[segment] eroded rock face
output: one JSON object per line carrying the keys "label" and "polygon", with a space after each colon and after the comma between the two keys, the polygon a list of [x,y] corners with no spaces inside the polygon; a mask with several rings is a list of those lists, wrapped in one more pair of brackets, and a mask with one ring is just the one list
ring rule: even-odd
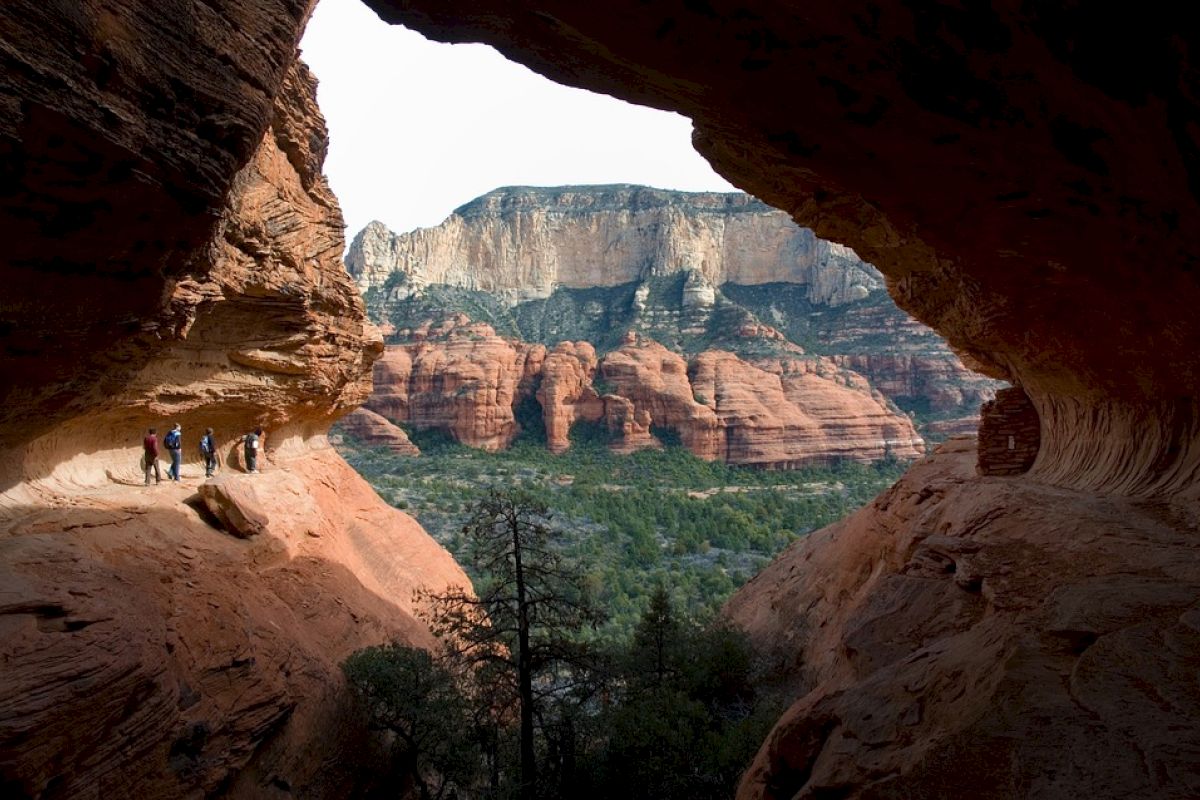
{"label": "eroded rock face", "polygon": [[1120,498],[1100,502],[1090,493],[1049,487],[1025,478],[978,478],[973,441],[958,438],[912,468],[898,484],[858,513],[795,544],[730,600],[725,613],[752,635],[782,680],[801,697],[775,728],[743,783],[738,798],[818,798],[836,791],[847,797],[1185,797],[1200,790],[1193,753],[1200,731],[1194,712],[1200,656],[1200,581],[1194,537],[1180,528],[1197,524],[1194,507]]}
{"label": "eroded rock face", "polygon": [[630,2],[591,7],[560,0],[517,6],[498,3],[368,0],[381,15],[444,41],[483,41],[553,79],[687,115],[695,122],[694,144],[725,177],[828,238],[848,245],[885,275],[894,299],[993,376],[1021,384],[1039,411],[1043,443],[1032,473],[1059,485],[1138,494],[1172,492],[1194,486],[1200,457],[1195,391],[1200,359],[1192,343],[1200,339],[1200,287],[1192,273],[1200,255],[1199,161],[1189,127],[1200,115],[1190,79],[1193,61],[1182,10],[1131,22],[1126,12],[1057,5],[962,8],[858,1],[799,11],[780,5],[699,5],[680,2],[652,9]]}
{"label": "eroded rock face", "polygon": [[876,270],[845,247],[819,239],[793,223],[788,215],[743,194],[667,192],[643,187],[618,185],[542,188],[512,187],[495,190],[461,207],[439,226],[397,235],[375,221],[354,237],[346,263],[362,291],[385,286],[391,276],[401,280],[400,289],[443,284],[493,292],[517,301],[549,296],[556,286],[579,288],[617,285],[680,272],[694,273],[698,282],[693,301],[702,300],[718,283],[758,284],[783,280],[807,285],[811,302],[836,305],[859,299],[882,285]]}
{"label": "eroded rock face", "polygon": [[605,417],[605,403],[592,385],[598,363],[594,347],[586,342],[563,342],[547,354],[541,368],[540,383],[536,396],[542,410],[548,449],[554,453],[564,452],[570,447],[569,432],[576,420],[596,422]]}
{"label": "eroded rock face", "polygon": [[395,454],[413,456],[421,454],[419,448],[413,444],[406,433],[383,416],[366,408],[358,408],[339,420],[338,427],[341,431],[349,434],[355,439],[377,447],[382,447]]}
{"label": "eroded rock face", "polygon": [[937,335],[895,307],[872,268],[846,248],[816,238],[785,215],[742,194],[672,192],[633,186],[500,189],[471,201],[440,226],[397,235],[374,222],[357,235],[347,257],[375,321],[392,329],[389,342],[405,342],[396,332],[443,325],[463,313],[495,323],[504,335],[553,346],[562,341],[588,341],[601,353],[617,348],[621,334],[629,330],[690,356],[710,348],[760,356],[768,352],[805,352],[830,356],[868,378],[900,407],[918,412],[922,421],[977,415],[980,403],[991,398],[998,382],[969,371]]}
{"label": "eroded rock face", "polygon": [[[697,456],[706,460],[717,460],[725,454],[718,431],[718,418],[712,407],[695,396],[689,380],[687,362],[679,355],[654,342],[631,337],[626,344],[606,356],[601,366],[601,373],[605,381],[612,385],[614,394],[628,399],[631,404],[631,416],[622,412],[619,418],[623,420],[627,415],[638,422],[645,421],[647,428],[644,432],[640,423],[630,430],[636,441],[643,439],[649,425],[673,429],[679,434],[681,443]],[[633,450],[634,442],[618,443],[620,451]]]}
{"label": "eroded rock face", "polygon": [[[412,603],[413,590],[468,583],[458,566],[412,519],[385,505],[324,441],[329,424],[369,394],[371,365],[383,346],[339,260],[343,244],[341,213],[320,172],[326,140],[310,74],[293,58],[306,3],[75,4],[72,8],[7,2],[0,11],[1,148],[20,189],[0,202],[2,227],[29,233],[0,268],[12,290],[3,298],[6,391],[0,438],[0,793],[47,798],[232,796],[259,797],[286,790],[305,796],[344,796],[368,788],[387,761],[361,720],[348,716],[338,663],[356,648],[385,641],[432,642]],[[184,429],[184,484],[143,487],[139,464],[144,428],[178,420]],[[203,427],[214,427],[224,472],[200,497],[197,442]],[[260,424],[268,429],[260,476],[238,474],[237,437]]]}
{"label": "eroded rock face", "polygon": [[492,327],[461,320],[413,333],[413,343],[389,346],[376,368],[376,391],[369,403],[381,416],[422,429],[439,428],[466,445],[492,450],[506,447],[518,433],[517,406],[534,397],[540,406],[549,450],[559,453],[570,448],[570,429],[577,421],[604,422],[619,454],[662,445],[651,428],[675,431],[683,445],[700,458],[761,467],[789,468],[841,459],[869,462],[889,457],[908,460],[924,454],[924,444],[909,418],[895,410],[865,379],[825,358],[775,358],[752,364],[728,352],[707,351],[689,361],[658,343],[631,335],[626,344],[598,359],[591,344],[563,342],[552,350],[497,336]]}
{"label": "eroded rock face", "polygon": [[0,504],[25,502],[37,487],[102,486],[111,474],[137,462],[145,428],[174,420],[183,423],[186,449],[191,456],[203,428],[212,426],[227,461],[235,461],[234,440],[259,424],[268,429],[275,447],[323,433],[334,419],[365,400],[370,391],[370,368],[382,348],[382,337],[365,319],[362,302],[341,265],[342,217],[320,169],[324,156],[325,126],[315,102],[315,82],[305,66],[297,61],[287,74],[273,120],[250,162],[234,176],[231,193],[212,241],[194,254],[188,272],[171,283],[163,305],[170,325],[157,332],[153,360],[136,368],[124,367],[106,379],[107,396],[76,417],[60,421],[54,431],[7,452],[3,467],[7,492],[0,492]]}
{"label": "eroded rock face", "polygon": [[508,446],[519,431],[514,411],[521,397],[531,393],[531,379],[537,374],[545,357],[545,347],[520,343],[497,336],[489,325],[466,321],[448,325],[438,331],[420,333],[412,345],[390,346],[376,373],[376,382],[383,387],[379,403],[373,398],[368,402],[371,409],[394,421],[408,423],[419,429],[440,429],[467,445],[495,452]]}
{"label": "eroded rock face", "polygon": [[724,459],[730,463],[751,464],[785,468],[841,459],[869,462],[889,457],[907,461],[924,455],[925,446],[908,417],[898,414],[860,375],[839,369],[827,359],[771,359],[751,364],[727,352],[703,352],[689,366],[694,396],[705,399],[716,411],[723,441]]}
{"label": "eroded rock face", "polygon": [[[235,177],[259,147],[274,114],[276,96],[295,57],[296,41],[312,0],[268,0],[250,5],[230,0],[176,3],[167,8],[129,2],[77,2],[68,7],[31,0],[15,0],[0,7],[0,159],[6,166],[0,212],[7,242],[2,264],[5,288],[0,305],[0,450],[8,451],[107,401],[178,337],[190,314],[171,301],[177,282],[198,279],[195,256],[215,232]],[[3,482],[8,486],[22,478],[5,458]]]}
{"label": "eroded rock face", "polygon": [[184,465],[185,486],[113,486],[104,491],[7,511],[0,521],[0,652],[5,665],[0,683],[0,768],[6,793],[49,798],[109,797],[177,798],[201,793],[260,798],[282,784],[305,796],[339,796],[368,785],[386,761],[360,721],[348,714],[338,663],[357,648],[393,639],[431,644],[427,628],[413,617],[413,589],[467,584],[459,566],[409,516],[390,508],[329,448],[279,458],[263,475],[226,474],[224,498],[240,520],[254,519],[253,538],[236,538],[251,530],[219,530],[196,511],[200,465]]}

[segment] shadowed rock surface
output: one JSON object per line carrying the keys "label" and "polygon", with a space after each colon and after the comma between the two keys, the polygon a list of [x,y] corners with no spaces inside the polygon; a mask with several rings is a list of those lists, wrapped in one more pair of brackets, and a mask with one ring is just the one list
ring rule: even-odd
{"label": "shadowed rock surface", "polygon": [[[320,172],[327,134],[315,101],[315,81],[294,54],[307,4],[269,1],[251,4],[218,3],[4,3],[0,13],[0,154],[6,177],[0,224],[19,238],[0,260],[6,290],[0,303],[0,368],[5,376],[0,430],[0,795],[44,798],[340,796],[369,790],[388,760],[379,743],[346,706],[338,663],[356,648],[389,640],[431,643],[411,603],[415,589],[468,583],[460,568],[411,518],[387,506],[326,444],[329,423],[364,400],[382,343],[340,261],[344,243],[340,211]],[[183,423],[183,483],[144,487],[139,461],[145,429]],[[268,431],[259,475],[238,474],[239,436],[261,424]],[[203,487],[196,443],[206,426],[214,427],[223,471]]]}
{"label": "shadowed rock surface", "polygon": [[443,41],[483,41],[553,79],[682,113],[695,121],[694,143],[723,176],[827,238],[849,246],[880,270],[894,299],[988,374],[1021,386],[1038,415],[1040,445],[1029,473],[1005,479],[973,475],[974,452],[957,453],[950,488],[939,496],[938,475],[920,468],[871,508],[793,548],[731,603],[731,615],[753,623],[756,640],[779,651],[781,674],[803,697],[772,734],[740,789],[742,798],[1029,797],[1188,797],[1196,794],[1200,644],[1193,621],[1199,589],[1191,569],[1200,450],[1197,399],[1200,282],[1194,274],[1200,249],[1200,150],[1192,133],[1200,117],[1194,57],[1198,42],[1181,9],[1145,14],[1073,4],[928,5],[910,2],[813,4],[693,2],[603,4],[368,0],[381,15]]}
{"label": "shadowed rock surface", "polygon": [[[1185,5],[1148,13],[1079,4],[942,5],[858,0],[828,5],[704,2],[582,4],[565,0],[369,0],[382,15],[448,41],[487,41],[552,78],[689,115],[698,148],[733,182],[878,266],[895,300],[994,376],[1021,385],[1040,417],[1040,448],[1030,473],[1006,478],[973,476],[969,450],[937,457],[859,515],[796,546],[730,608],[779,653],[781,676],[805,694],[770,736],[740,793],[752,797],[1195,797],[1200,698],[1193,542],[1200,447],[1196,393],[1200,162],[1194,31]],[[341,468],[317,457],[327,422],[362,398],[361,380],[375,348],[353,300],[322,322],[321,286],[340,296],[332,270],[297,288],[274,271],[304,277],[308,258],[253,232],[255,214],[275,207],[246,165],[275,153],[258,149],[275,114],[308,4],[289,0],[62,4],[13,0],[0,5],[0,154],[7,189],[0,206],[8,237],[2,310],[4,557],[4,664],[0,750],[6,789],[50,797],[196,794],[341,793],[312,770],[339,760],[306,732],[327,731],[318,687],[333,685],[333,659],[356,643],[345,619],[381,619],[379,633],[402,634],[412,619],[380,602],[362,554],[381,551],[378,538],[303,530],[338,566],[252,571],[246,549],[269,539],[216,539],[236,564],[214,556],[192,594],[162,589],[182,571],[189,537],[226,535],[173,517],[131,526],[132,499],[119,499],[116,547],[108,548],[98,498],[108,484],[136,479],[136,429],[169,413],[194,432],[212,404],[225,442],[262,418],[275,419],[276,467],[295,457],[300,485],[333,494]],[[155,378],[156,363],[206,331],[214,361]],[[328,576],[346,614],[325,602],[303,624],[290,622]],[[306,164],[305,137],[273,137],[290,165]],[[228,265],[250,262],[211,255],[225,246],[254,255],[262,281]],[[317,332],[335,334],[339,354],[323,360]],[[255,196],[246,209],[249,228],[226,214]],[[146,388],[184,383],[182,396]],[[418,535],[402,545],[433,554]]]}
{"label": "shadowed rock surface", "polygon": [[857,514],[797,542],[734,596],[724,613],[757,640],[777,674],[802,698],[784,715],[744,780],[738,798],[819,798],[831,795],[871,798],[982,798],[1081,797],[1081,786],[1097,797],[1192,797],[1200,791],[1197,671],[1200,667],[1200,570],[1195,511],[1155,500],[1122,497],[1098,498],[1090,492],[1050,486],[1027,478],[977,478],[973,439],[953,439],[909,470],[899,483]]}

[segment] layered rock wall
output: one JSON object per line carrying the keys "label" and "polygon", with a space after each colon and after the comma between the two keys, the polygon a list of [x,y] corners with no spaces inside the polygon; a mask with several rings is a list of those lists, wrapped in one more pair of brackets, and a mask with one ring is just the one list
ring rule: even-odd
{"label": "layered rock wall", "polygon": [[829,359],[775,358],[753,364],[725,351],[707,351],[689,361],[655,342],[630,336],[626,344],[599,359],[588,342],[563,342],[547,353],[545,348],[497,336],[489,326],[462,319],[436,328],[414,332],[415,342],[388,346],[376,369],[376,390],[368,405],[380,415],[418,429],[440,429],[469,446],[492,450],[507,447],[519,432],[517,412],[521,402],[535,398],[540,407],[549,450],[561,453],[570,447],[570,429],[577,421],[604,422],[613,438],[612,450],[623,453],[662,445],[651,428],[675,431],[686,448],[702,459],[773,468],[790,468],[842,458],[868,463],[888,457],[911,459],[924,454],[924,444],[911,422],[858,375],[838,367]]}
{"label": "layered rock wall", "polygon": [[[17,191],[0,199],[3,228],[28,234],[1,262],[5,394],[0,430],[0,794],[46,798],[306,795],[335,797],[365,791],[389,768],[386,750],[346,702],[338,662],[358,647],[390,640],[432,644],[411,600],[416,589],[469,583],[454,561],[411,518],[387,506],[326,444],[329,424],[365,399],[382,343],[341,263],[342,215],[321,174],[326,136],[312,78],[293,50],[308,4],[268,3],[73,4],[6,3],[0,11],[1,146]],[[184,428],[183,482],[145,488],[139,461],[145,428],[175,421]],[[260,476],[239,473],[236,437],[260,424],[268,429]],[[222,474],[204,490],[196,443],[207,426],[215,428]]]}
{"label": "layered rock wall", "polygon": [[1200,577],[1195,565],[1194,509],[1175,508],[1175,518],[1161,504],[1064,490],[1022,478],[977,477],[973,441],[952,440],[862,511],[795,544],[733,597],[725,613],[748,632],[782,683],[801,698],[780,720],[742,783],[738,798],[909,797],[1064,798],[1187,797],[1198,788],[1192,745],[1199,739],[1195,671],[1200,665]]}
{"label": "layered rock wall", "polygon": [[680,272],[695,272],[711,286],[727,282],[746,284],[786,281],[807,285],[811,302],[839,304],[865,297],[870,290],[883,286],[876,271],[845,247],[815,238],[811,231],[796,226],[787,215],[743,194],[667,192],[635,186],[591,186],[550,189],[514,187],[495,190],[460,208],[439,226],[397,235],[375,221],[356,236],[347,255],[347,266],[362,291],[393,285],[403,292],[437,283],[506,295],[512,302],[549,296],[557,286],[580,288],[617,285]]}
{"label": "layered rock wall", "polygon": [[[1038,409],[1044,438],[1033,473],[1058,484],[1126,493],[1173,493],[1195,485],[1200,464],[1194,387],[1200,365],[1192,343],[1200,336],[1200,319],[1190,312],[1200,298],[1192,267],[1200,260],[1200,206],[1195,189],[1200,173],[1189,126],[1199,116],[1191,79],[1192,58],[1182,11],[1131,22],[1116,8],[1097,13],[1067,5],[928,9],[905,3],[843,3],[801,13],[768,3],[737,10],[679,3],[653,12],[631,3],[594,8],[550,0],[532,6],[369,0],[383,17],[445,41],[482,41],[555,80],[685,114],[695,122],[694,143],[724,176],[828,239],[844,243],[883,273],[897,302],[993,376],[1022,386]],[[780,96],[804,98],[804,103],[779,103]]]}
{"label": "layered rock wall", "polygon": [[394,454],[412,456],[420,455],[420,451],[403,430],[381,415],[366,408],[358,408],[339,420],[339,429],[357,440],[369,442],[374,446],[385,448]]}
{"label": "layered rock wall", "polygon": [[[178,283],[206,280],[195,260],[220,224],[233,181],[260,147],[312,0],[270,0],[250,5],[229,0],[186,0],[166,8],[130,2],[80,2],[65,6],[29,0],[15,0],[0,7],[0,161],[6,165],[0,212],[8,244],[3,259],[5,286],[0,303],[0,450],[10,451],[82,414],[103,406],[186,330],[193,312],[175,296]],[[22,480],[22,460],[9,457],[0,469],[4,489]]]}
{"label": "layered rock wall", "polygon": [[1029,473],[1005,478],[974,475],[974,449],[958,444],[851,519],[799,542],[738,596],[729,612],[775,654],[802,696],[778,724],[742,785],[740,798],[1072,797],[1189,797],[1197,794],[1194,753],[1200,748],[1194,537],[1200,482],[1200,406],[1197,401],[1200,282],[1200,160],[1193,131],[1200,117],[1195,66],[1196,38],[1183,7],[1146,14],[1073,3],[928,4],[855,0],[838,4],[608,3],[604,7],[551,0],[520,6],[504,3],[367,0],[384,17],[445,41],[483,41],[555,80],[688,115],[695,125],[693,142],[723,176],[879,267],[895,300],[990,375],[1022,387],[1037,413],[1041,443]]}
{"label": "layered rock wall", "polygon": [[[203,429],[212,426],[230,461],[233,440],[260,424],[269,429],[276,448],[323,433],[334,419],[365,400],[370,391],[370,367],[383,348],[381,336],[365,318],[362,301],[347,278],[340,258],[343,245],[341,212],[320,170],[324,157],[325,127],[315,101],[315,81],[303,63],[296,62],[286,75],[274,116],[250,162],[235,175],[212,241],[195,252],[185,273],[170,281],[162,298],[164,324],[154,323],[152,361],[124,363],[105,379],[106,394],[76,416],[60,418],[54,430],[7,451],[0,504],[26,502],[35,491],[100,486],[136,466],[147,426],[182,422],[189,458]],[[35,430],[44,420],[39,412],[21,431]]]}
{"label": "layered rock wall", "polygon": [[396,235],[374,222],[356,236],[347,259],[369,301],[372,318],[400,332],[467,312],[518,337],[551,345],[564,340],[586,340],[604,353],[615,348],[627,330],[693,355],[705,349],[727,349],[760,357],[764,352],[803,349],[837,358],[845,366],[868,377],[884,394],[926,418],[976,417],[980,403],[991,398],[997,382],[970,371],[933,331],[904,314],[885,296],[872,268],[847,250],[815,238],[780,213],[742,194],[668,192],[634,185],[499,189],[468,203],[441,226]]}

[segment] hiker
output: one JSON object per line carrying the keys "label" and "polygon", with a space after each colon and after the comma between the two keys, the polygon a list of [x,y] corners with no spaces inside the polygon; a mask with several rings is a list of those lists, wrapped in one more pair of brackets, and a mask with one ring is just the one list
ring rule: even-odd
{"label": "hiker", "polygon": [[171,465],[168,470],[168,477],[175,482],[180,482],[181,452],[182,445],[181,438],[181,425],[177,422],[171,430],[165,435],[163,443],[169,454],[171,459]]}
{"label": "hiker", "polygon": [[153,469],[156,484],[161,483],[161,475],[158,460],[159,455],[156,428],[150,427],[143,443],[144,452],[142,461],[145,477],[145,485],[150,485],[150,476]]}
{"label": "hiker", "polygon": [[205,465],[205,477],[212,478],[217,467],[217,451],[212,427],[205,428],[205,435],[200,439],[199,446],[200,452]]}
{"label": "hiker", "polygon": [[262,427],[258,427],[251,433],[247,434],[243,437],[244,447],[245,466],[248,473],[257,473],[257,457],[259,453],[263,431]]}

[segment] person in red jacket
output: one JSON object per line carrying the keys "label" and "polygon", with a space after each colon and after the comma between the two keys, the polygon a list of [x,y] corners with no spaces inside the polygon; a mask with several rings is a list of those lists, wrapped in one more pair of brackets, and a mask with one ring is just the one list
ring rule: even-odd
{"label": "person in red jacket", "polygon": [[144,450],[143,463],[145,478],[145,485],[150,485],[151,470],[153,470],[156,484],[161,483],[161,475],[158,460],[159,453],[156,432],[156,428],[150,427],[143,443]]}

